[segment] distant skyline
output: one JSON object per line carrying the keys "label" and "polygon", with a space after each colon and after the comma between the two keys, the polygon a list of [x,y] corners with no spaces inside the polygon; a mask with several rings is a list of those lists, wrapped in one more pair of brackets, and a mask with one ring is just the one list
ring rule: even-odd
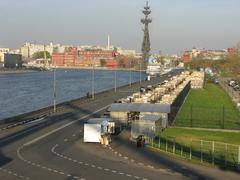
{"label": "distant skyline", "polygon": [[[75,45],[96,45],[107,46],[107,35],[111,35],[111,41],[113,45],[129,49],[134,49],[140,52],[143,38],[142,26],[139,20],[143,17],[142,10],[146,2],[145,0],[48,0],[0,0],[0,7],[1,16],[0,21],[0,47],[4,47],[17,48],[26,42],[48,43],[52,42],[57,43]],[[240,0],[235,0],[150,0],[150,4],[152,11],[151,15],[153,22],[150,26],[151,51],[155,53],[160,51],[165,54],[169,54],[180,53],[185,50],[195,47],[211,49],[223,49],[234,46],[240,41],[240,25],[239,21],[240,17]]]}

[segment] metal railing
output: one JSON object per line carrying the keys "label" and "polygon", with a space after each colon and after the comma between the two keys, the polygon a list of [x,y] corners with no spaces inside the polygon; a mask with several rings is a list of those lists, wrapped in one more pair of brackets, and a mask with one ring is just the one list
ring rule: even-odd
{"label": "metal railing", "polygon": [[237,145],[219,142],[194,139],[192,139],[188,142],[184,141],[179,138],[165,137],[159,137],[154,138],[150,137],[146,137],[146,141],[150,147],[156,148],[162,151],[170,153],[188,160],[203,163],[211,164],[220,168],[236,170],[240,171],[240,145]]}
{"label": "metal railing", "polygon": [[191,105],[188,107],[181,108],[173,107],[172,110],[173,112],[176,111],[178,112],[173,124],[174,126],[187,127],[212,128],[221,129],[240,129],[240,112],[236,109],[232,109],[224,107],[224,106],[216,108],[211,108],[199,107]]}

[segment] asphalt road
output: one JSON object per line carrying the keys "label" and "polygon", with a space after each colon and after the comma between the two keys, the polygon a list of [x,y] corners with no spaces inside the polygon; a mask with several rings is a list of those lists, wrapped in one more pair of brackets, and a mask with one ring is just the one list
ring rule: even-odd
{"label": "asphalt road", "polygon": [[[114,91],[96,96],[95,100],[91,100],[83,103],[73,103],[64,109],[53,115],[41,123],[35,124],[26,124],[12,129],[8,131],[1,132],[0,143],[0,180],[14,180],[18,179],[33,180],[62,180],[85,179],[89,180],[102,179],[150,179],[168,179],[172,180],[177,179],[240,179],[239,174],[234,173],[187,163],[174,159],[169,158],[162,154],[146,149],[136,149],[135,145],[128,142],[128,131],[124,131],[123,133],[116,137],[110,147],[104,147],[98,144],[82,142],[84,120],[90,117],[98,117],[103,113],[107,106],[111,104],[114,100],[124,97],[139,89],[139,84],[136,84],[131,87],[122,87],[116,94]],[[144,85],[151,84],[155,84],[164,80],[167,76],[155,79],[150,82],[143,82]]]}

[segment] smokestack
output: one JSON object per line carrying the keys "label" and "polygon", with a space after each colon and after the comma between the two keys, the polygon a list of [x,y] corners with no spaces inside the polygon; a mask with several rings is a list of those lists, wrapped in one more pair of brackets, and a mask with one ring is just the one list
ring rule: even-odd
{"label": "smokestack", "polygon": [[110,49],[110,35],[108,35],[108,46],[107,47],[109,51]]}

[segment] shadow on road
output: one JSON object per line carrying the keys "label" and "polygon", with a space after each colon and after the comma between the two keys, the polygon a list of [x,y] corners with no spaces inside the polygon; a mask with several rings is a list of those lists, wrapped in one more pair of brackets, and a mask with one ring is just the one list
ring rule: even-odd
{"label": "shadow on road", "polygon": [[12,161],[12,158],[10,158],[6,156],[5,155],[2,151],[1,149],[0,152],[0,167],[1,167],[7,164]]}
{"label": "shadow on road", "polygon": [[[87,115],[91,114],[91,118],[92,117],[99,117],[99,114],[93,114],[91,113],[94,113],[91,111],[74,105],[70,105],[69,103],[69,107],[73,110],[72,112],[68,112],[56,115],[54,115],[48,118],[48,120],[37,124],[30,127],[27,127],[23,129],[8,135],[4,137],[0,138],[0,147],[2,148],[5,146],[15,142],[32,135],[32,134],[37,132],[40,131],[48,126],[53,125],[60,122],[65,120],[70,121],[68,122],[74,121],[86,115]],[[83,124],[84,120],[76,123],[78,126]]]}

